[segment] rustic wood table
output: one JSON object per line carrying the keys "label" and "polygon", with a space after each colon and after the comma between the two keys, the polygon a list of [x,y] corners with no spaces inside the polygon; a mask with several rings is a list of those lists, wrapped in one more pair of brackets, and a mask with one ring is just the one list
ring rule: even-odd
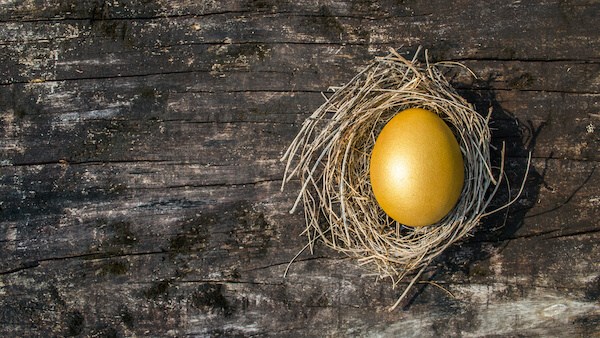
{"label": "rustic wood table", "polygon": [[[600,98],[600,3],[594,0],[485,2],[481,1],[298,1],[131,0],[37,1],[1,0],[0,15],[0,337],[55,336],[190,336],[211,337],[316,336],[428,337],[451,336],[600,336]],[[532,165],[523,194],[509,210],[485,219],[473,234],[435,260],[397,310],[388,311],[408,282],[395,289],[349,259],[317,244],[314,254],[303,253],[282,277],[289,260],[305,245],[303,213],[288,214],[297,192],[297,183],[280,193],[283,166],[279,159],[306,117],[324,101],[320,93],[345,82],[370,61],[394,48],[410,56],[420,44],[428,49],[431,61],[448,60],[465,63],[479,78],[458,72],[451,81],[484,115],[491,108],[495,144],[507,143],[506,173],[515,194],[532,151]],[[508,198],[507,188],[498,198]]]}

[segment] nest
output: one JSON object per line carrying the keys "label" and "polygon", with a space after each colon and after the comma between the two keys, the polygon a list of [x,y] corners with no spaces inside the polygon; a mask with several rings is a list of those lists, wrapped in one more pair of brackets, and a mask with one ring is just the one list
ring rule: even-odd
{"label": "nest", "polygon": [[[463,65],[452,62],[429,63],[426,50],[424,64],[417,60],[420,48],[410,62],[393,49],[388,56],[377,58],[344,86],[332,88],[333,94],[308,118],[282,158],[287,163],[283,185],[295,177],[299,178],[301,186],[299,194],[290,212],[294,212],[302,202],[306,221],[306,228],[303,233],[308,237],[308,243],[300,253],[309,247],[312,252],[315,241],[320,240],[326,245],[355,259],[381,277],[389,277],[395,286],[409,274],[416,274],[392,308],[397,306],[431,261],[453,243],[467,235],[480,221],[499,186],[499,180],[494,177],[490,160],[490,130],[488,126],[489,115],[482,116],[456,92],[443,75],[442,69]],[[424,227],[407,227],[390,218],[377,203],[371,189],[369,177],[369,158],[377,136],[385,124],[401,110],[420,107],[436,113],[449,125],[459,142],[464,161],[465,182],[459,201],[452,211],[436,224]]]}

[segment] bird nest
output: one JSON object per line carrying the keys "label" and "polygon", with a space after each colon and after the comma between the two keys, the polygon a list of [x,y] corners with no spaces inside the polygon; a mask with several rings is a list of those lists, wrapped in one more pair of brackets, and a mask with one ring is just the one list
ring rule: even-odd
{"label": "bird nest", "polygon": [[[300,181],[300,192],[290,212],[294,212],[302,203],[306,221],[306,228],[303,233],[308,237],[308,243],[300,253],[309,247],[311,252],[316,241],[321,240],[325,245],[356,259],[360,264],[371,268],[378,276],[390,278],[395,286],[409,274],[415,275],[392,309],[397,306],[430,262],[452,244],[465,236],[479,223],[498,188],[503,168],[496,169],[498,180],[494,176],[490,160],[490,130],[488,126],[489,114],[485,117],[477,113],[472,105],[460,96],[444,77],[442,70],[450,67],[463,65],[453,62],[429,63],[426,50],[424,63],[417,60],[420,48],[410,62],[393,49],[386,57],[377,58],[342,87],[332,88],[333,94],[308,118],[282,158],[286,163],[283,185],[297,177]],[[424,108],[437,114],[449,125],[459,143],[464,161],[464,186],[457,205],[438,223],[423,227],[408,227],[390,218],[377,203],[372,191],[369,176],[370,155],[378,134],[386,123],[399,112],[414,107]]]}

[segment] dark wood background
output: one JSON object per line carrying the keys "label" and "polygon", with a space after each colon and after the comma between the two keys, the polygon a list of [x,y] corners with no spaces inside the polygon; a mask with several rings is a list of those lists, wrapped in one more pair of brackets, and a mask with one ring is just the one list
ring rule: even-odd
{"label": "dark wood background", "polygon": [[[440,336],[600,336],[600,170],[600,2],[592,0],[487,2],[483,1],[311,1],[117,0],[49,1],[3,0],[0,6],[0,335],[5,337],[30,336],[241,336],[373,336],[435,337]],[[304,120],[322,102],[321,91],[349,80],[360,68],[392,47],[410,55],[419,44],[429,49],[432,61],[451,60],[467,64],[480,78],[476,80],[460,73],[451,81],[483,114],[492,106],[495,143],[508,143],[507,171],[514,188],[522,177],[528,151],[533,151],[532,169],[524,194],[509,211],[486,219],[475,233],[436,260],[397,311],[387,312],[407,283],[396,289],[338,254],[317,244],[315,255],[302,254],[285,278],[281,277],[289,260],[305,245],[303,213],[287,214],[296,194],[297,184],[280,193],[283,166],[278,160]]]}

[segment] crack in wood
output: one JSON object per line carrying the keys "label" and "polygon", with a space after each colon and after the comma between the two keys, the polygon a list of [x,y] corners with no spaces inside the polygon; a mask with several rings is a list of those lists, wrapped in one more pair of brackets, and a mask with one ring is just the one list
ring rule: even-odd
{"label": "crack in wood", "polygon": [[347,257],[334,258],[330,257],[322,256],[310,256],[310,257],[295,259],[297,260],[291,261],[279,262],[266,265],[250,269],[242,270],[240,271],[243,272],[252,272],[269,269],[285,265],[298,263],[303,262],[307,262],[317,260],[340,260],[347,259]]}
{"label": "crack in wood", "polygon": [[571,237],[582,236],[592,235],[598,233],[600,233],[600,228],[596,229],[593,229],[581,231],[567,233],[563,233],[559,235],[549,237],[549,239],[558,239]]}
{"label": "crack in wood", "polygon": [[570,94],[590,96],[600,96],[600,92],[590,91],[575,91],[563,90],[545,89],[539,88],[541,89],[525,89],[509,88],[497,87],[483,88],[471,87],[457,86],[457,89],[464,89],[468,88],[469,90],[476,91],[488,91],[492,92],[496,91],[505,92],[512,92],[516,91],[521,92],[536,92],[549,93],[566,94]]}
{"label": "crack in wood", "polygon": [[[77,161],[67,161],[61,160],[53,161],[31,162],[11,162],[8,164],[0,165],[0,167],[18,167],[41,166],[101,166],[109,164],[140,164],[147,163],[173,165],[179,165],[183,166],[190,165],[207,165],[211,167],[228,167],[231,165],[221,165],[210,163],[206,163],[190,161],[191,162],[156,159],[137,159],[135,160],[129,160]],[[565,157],[531,156],[532,159],[537,160],[549,160],[562,162],[598,163],[600,159],[579,158]],[[511,155],[507,155],[505,159],[507,160],[514,159],[527,159],[527,156]],[[234,124],[239,122],[200,122],[198,123],[215,124]],[[263,124],[259,122],[248,122],[252,123]],[[244,120],[238,123],[247,123]],[[271,124],[271,122],[265,122],[264,124]],[[290,125],[290,123],[285,123],[285,125]],[[273,160],[278,160],[278,158],[273,158]],[[277,179],[268,179],[272,181]]]}
{"label": "crack in wood", "polygon": [[248,185],[252,186],[255,185],[259,185],[267,183],[281,183],[282,177],[277,178],[267,179],[262,179],[253,181],[249,181],[237,183],[222,183],[200,184],[193,184],[173,185],[169,185],[157,187],[144,187],[136,188],[136,190],[152,190],[175,189],[198,188],[228,187],[244,186]]}
{"label": "crack in wood", "polygon": [[182,279],[172,280],[172,284],[241,284],[265,286],[282,286],[286,284],[283,282],[270,282],[251,280],[229,279]]}
{"label": "crack in wood", "polygon": [[217,11],[189,14],[164,14],[153,16],[101,17],[97,18],[92,16],[43,18],[33,19],[0,19],[0,24],[7,23],[60,23],[64,22],[69,23],[84,22],[137,21],[173,20],[176,19],[191,19],[204,18],[214,16],[234,16],[245,15],[271,17],[275,16],[290,17],[332,18],[333,17],[343,19],[353,19],[363,21],[390,20],[400,18],[416,18],[431,17],[434,13],[426,13],[420,14],[376,16],[326,13],[312,12],[284,11],[260,10],[228,10],[226,11]]}
{"label": "crack in wood", "polygon": [[75,255],[54,257],[42,258],[22,263],[19,267],[3,271],[0,271],[0,275],[6,275],[20,272],[22,271],[39,267],[41,263],[47,262],[62,261],[74,259],[101,260],[125,257],[130,257],[161,254],[168,254],[170,250],[161,250],[159,251],[135,252],[125,253],[103,252],[79,254]]}

